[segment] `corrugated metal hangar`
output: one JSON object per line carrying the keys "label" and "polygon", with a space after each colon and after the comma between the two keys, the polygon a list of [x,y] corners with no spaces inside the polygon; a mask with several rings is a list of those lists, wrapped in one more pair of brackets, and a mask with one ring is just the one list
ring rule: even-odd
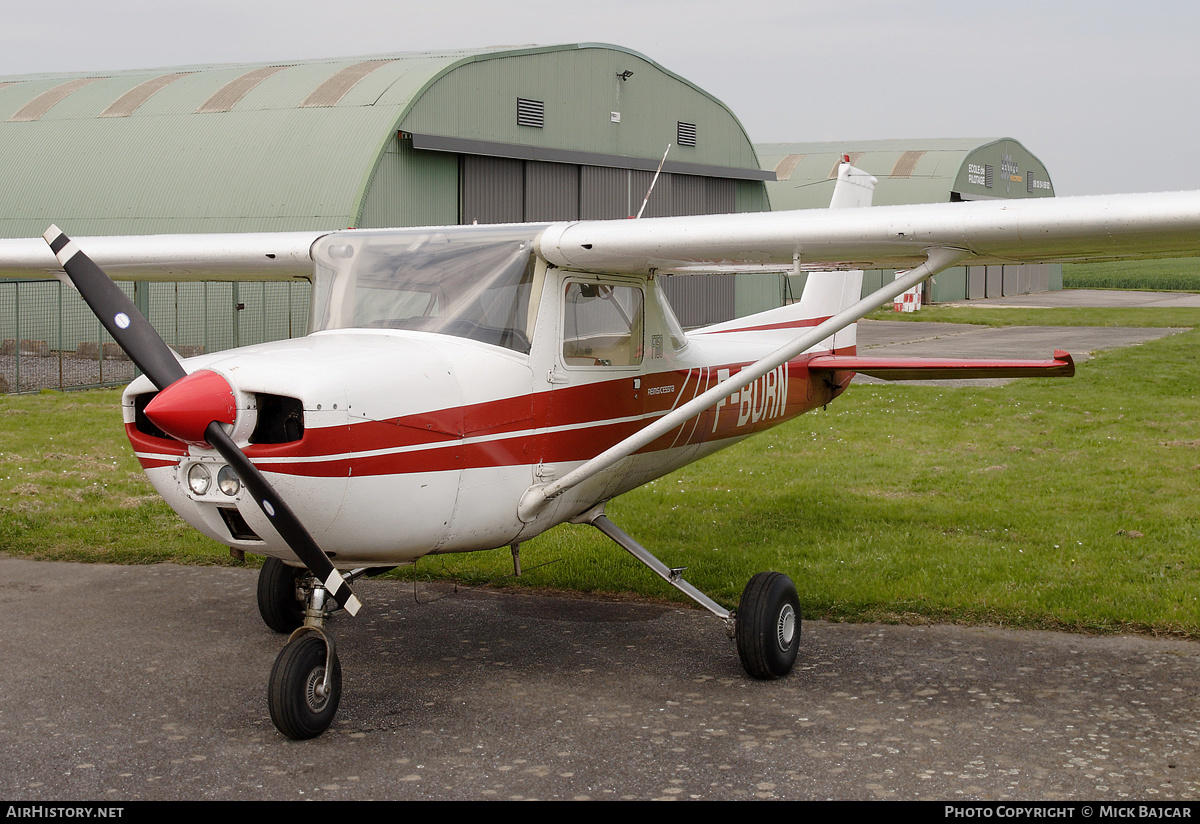
{"label": "corrugated metal hangar", "polygon": [[1043,163],[1013,138],[939,139],[852,141],[836,143],[755,144],[763,168],[773,170],[778,178],[767,185],[773,210],[828,207],[842,155],[849,155],[851,163],[878,178],[873,205],[891,205],[983,199],[1054,196],[1053,186]]}
{"label": "corrugated metal hangar", "polygon": [[[258,64],[194,66],[91,74],[53,74],[0,77],[0,237],[38,237],[52,221],[74,236],[187,232],[237,232],[617,218],[637,214],[667,146],[671,146],[644,212],[647,217],[827,207],[837,160],[843,153],[880,179],[876,204],[1054,195],[1049,175],[1038,160],[1013,139],[753,145],[736,116],[715,97],[636,52],[602,43],[484,49]],[[140,284],[130,287],[139,306],[174,345],[190,351],[225,348],[304,332],[308,284]],[[0,335],[5,350],[99,351],[107,339],[71,295],[47,297],[58,284],[0,281]],[[685,326],[703,325],[779,305],[801,287],[783,274],[744,274],[668,279],[665,288]],[[1054,287],[1054,273],[994,269],[940,274],[933,299],[948,300]],[[61,311],[29,308],[63,301]],[[24,385],[19,373],[8,385]]]}
{"label": "corrugated metal hangar", "polygon": [[38,236],[52,218],[74,235],[285,230],[625,217],[636,211],[668,144],[673,145],[646,215],[716,213],[766,208],[763,181],[774,175],[761,169],[744,129],[723,103],[635,52],[609,46],[585,44],[539,48],[460,51],[272,64],[200,66],[96,75],[48,75],[0,78],[0,140],[5,158],[0,200],[0,236]]}
{"label": "corrugated metal hangar", "polygon": [[[195,66],[107,73],[0,77],[0,237],[38,237],[52,221],[74,236],[184,232],[232,232],[616,218],[637,214],[667,146],[672,146],[643,214],[653,216],[766,210],[764,182],[775,174],[761,168],[743,126],[722,102],[640,54],[613,45],[579,44],[544,47],[482,49],[261,64]],[[137,304],[176,347],[189,351],[225,348],[304,332],[307,284],[173,284],[130,286]],[[67,293],[65,315],[44,307],[58,305],[57,284],[0,282],[0,336],[4,350],[99,351],[108,338]],[[24,385],[19,363],[7,384]]]}
{"label": "corrugated metal hangar", "polygon": [[[773,170],[778,178],[767,185],[772,210],[821,208],[828,207],[842,156],[878,179],[872,204],[891,205],[961,201],[1000,198],[1054,197],[1053,183],[1043,163],[1014,138],[957,139],[853,141],[825,143],[755,144],[762,168]],[[958,267],[939,274],[930,286],[928,298],[935,302],[1015,295],[1061,288],[1063,274],[1059,263],[1020,266]],[[864,292],[878,288],[891,271],[869,273],[864,279]]]}

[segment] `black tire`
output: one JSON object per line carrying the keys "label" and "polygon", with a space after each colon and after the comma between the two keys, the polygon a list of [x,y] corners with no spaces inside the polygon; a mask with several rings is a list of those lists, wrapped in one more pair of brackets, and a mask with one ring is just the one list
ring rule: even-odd
{"label": "black tire", "polygon": [[296,581],[304,573],[304,569],[292,567],[273,557],[267,557],[258,577],[257,590],[257,601],[260,614],[265,624],[271,629],[280,633],[289,634],[304,624],[304,605],[296,596]]}
{"label": "black tire", "polygon": [[306,633],[287,644],[277,658],[270,674],[268,698],[270,716],[277,729],[285,736],[294,740],[311,739],[321,734],[330,726],[340,703],[341,681],[341,669],[337,654],[333,654],[333,665],[329,692],[323,696],[318,693],[324,678],[327,652],[324,639],[315,633]]}
{"label": "black tire", "polygon": [[788,576],[775,572],[756,573],[744,589],[736,615],[736,641],[740,659],[746,672],[756,679],[769,680],[785,676],[792,671],[797,655],[801,631],[801,619],[796,589]]}

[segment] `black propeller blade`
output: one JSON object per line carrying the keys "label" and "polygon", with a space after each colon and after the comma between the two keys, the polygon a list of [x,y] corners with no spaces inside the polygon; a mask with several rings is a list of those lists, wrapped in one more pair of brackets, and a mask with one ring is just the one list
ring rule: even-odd
{"label": "black propeller blade", "polygon": [[[174,354],[124,292],[58,228],[52,225],[43,236],[59,262],[86,302],[120,346],[161,391],[188,375]],[[271,523],[299,559],[323,584],[340,606],[354,615],[362,605],[295,514],[216,420],[205,425],[205,439],[234,469]]]}
{"label": "black propeller blade", "polygon": [[51,225],[43,236],[63,268],[86,302],[119,345],[160,390],[187,374],[169,348],[124,292],[56,226]]}

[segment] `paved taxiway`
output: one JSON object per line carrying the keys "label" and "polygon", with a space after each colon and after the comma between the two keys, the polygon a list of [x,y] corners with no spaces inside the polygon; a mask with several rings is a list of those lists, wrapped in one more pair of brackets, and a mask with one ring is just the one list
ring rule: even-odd
{"label": "paved taxiway", "polygon": [[260,624],[254,604],[255,573],[248,569],[54,564],[0,558],[0,648],[6,661],[0,715],[0,796],[11,800],[254,799],[722,798],[1003,799],[1192,799],[1200,795],[1200,644],[1145,638],[1104,638],[994,629],[805,623],[801,659],[792,677],[768,684],[747,679],[718,621],[685,607],[503,591],[467,591],[380,581],[359,582],[365,613],[333,623],[345,670],[345,695],[334,727],[314,742],[286,742],[272,727],[266,709],[265,679],[282,640]]}
{"label": "paved taxiway", "polygon": [[[1094,351],[1138,344],[1184,331],[1178,328],[1154,327],[1074,327],[1052,326],[991,327],[971,324],[900,321],[864,321],[858,326],[857,341],[860,354],[894,357],[990,357],[1048,359],[1057,348],[1070,352],[1077,363],[1086,361]],[[1135,292],[1108,290],[1067,290],[977,301],[957,305],[976,307],[1024,307],[1037,308],[1060,307],[1200,307],[1200,295],[1153,292]],[[1010,383],[1012,379],[974,379],[924,382],[928,385],[949,386],[997,386]],[[856,383],[885,383],[877,379],[860,375],[855,378]]]}
{"label": "paved taxiway", "polygon": [[1200,644],[1166,639],[1079,636],[997,629],[806,623],[800,661],[792,677],[764,684],[746,678],[720,624],[700,610],[660,604],[367,581],[355,586],[367,605],[359,619],[337,618],[332,628],[345,666],[345,695],[335,726],[319,740],[296,743],[281,739],[266,714],[265,681],[282,639],[261,625],[254,603],[255,572],[243,569],[43,563],[0,556],[0,656],[0,797],[14,800],[628,798],[1100,799],[1157,801],[1200,797]]}

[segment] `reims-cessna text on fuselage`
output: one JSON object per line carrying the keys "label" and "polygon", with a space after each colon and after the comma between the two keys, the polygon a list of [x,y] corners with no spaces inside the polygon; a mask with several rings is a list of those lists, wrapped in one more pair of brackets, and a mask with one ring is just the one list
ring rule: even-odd
{"label": "reims-cessna text on fuselage", "polygon": [[[112,334],[145,373],[124,392],[124,421],[137,456],[158,492],[193,527],[231,547],[268,556],[259,580],[259,608],[269,627],[292,634],[270,674],[269,705],[276,727],[293,739],[318,735],[331,723],[340,697],[340,666],[324,625],[334,610],[359,611],[351,586],[356,576],[442,553],[513,547],[564,521],[592,523],[659,574],[726,622],[748,674],[763,680],[786,675],[793,667],[800,635],[797,592],[785,574],[760,572],[748,583],[735,613],[708,599],[603,515],[606,500],[837,398],[856,372],[892,378],[1070,375],[1074,365],[1064,352],[1043,361],[886,359],[855,354],[855,321],[949,265],[1200,255],[1200,192],[609,221],[220,236],[69,239],[53,226],[45,235],[59,263]],[[178,360],[97,263],[120,276],[292,277],[307,270],[313,282],[311,332],[307,337]],[[814,270],[798,303],[685,334],[660,289],[666,275],[733,271],[750,267]],[[0,272],[51,270],[56,262],[28,241],[0,241]],[[843,270],[903,268],[895,282],[860,301],[860,279]]]}

